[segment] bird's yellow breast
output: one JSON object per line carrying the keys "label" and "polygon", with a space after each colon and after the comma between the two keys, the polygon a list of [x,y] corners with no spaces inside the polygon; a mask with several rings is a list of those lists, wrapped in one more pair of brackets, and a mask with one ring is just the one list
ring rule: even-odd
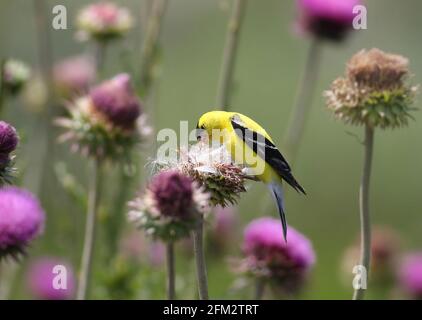
{"label": "bird's yellow breast", "polygon": [[219,111],[212,111],[203,115],[198,123],[198,126],[203,128],[207,131],[209,136],[212,141],[225,144],[235,163],[247,166],[256,177],[264,182],[269,182],[278,177],[270,166],[264,160],[245,144],[243,140],[238,136],[234,130],[231,122],[233,117],[235,116],[239,117],[244,126],[262,135],[272,142],[273,142],[271,138],[265,130],[258,123],[246,116],[239,113]]}

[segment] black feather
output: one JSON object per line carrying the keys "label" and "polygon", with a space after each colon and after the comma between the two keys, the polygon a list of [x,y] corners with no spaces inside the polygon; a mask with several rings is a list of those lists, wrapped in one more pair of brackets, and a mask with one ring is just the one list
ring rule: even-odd
{"label": "black feather", "polygon": [[284,239],[287,243],[287,221],[284,208],[284,199],[282,187],[280,183],[274,182],[276,183],[272,183],[268,184],[268,186],[273,195],[277,205],[277,207],[281,221],[283,230],[283,232]]}
{"label": "black feather", "polygon": [[232,117],[231,123],[236,133],[245,143],[249,147],[260,157],[266,161],[277,173],[277,174],[299,193],[306,194],[304,188],[297,182],[292,173],[291,168],[286,160],[274,144],[264,136],[243,126],[235,117]]}

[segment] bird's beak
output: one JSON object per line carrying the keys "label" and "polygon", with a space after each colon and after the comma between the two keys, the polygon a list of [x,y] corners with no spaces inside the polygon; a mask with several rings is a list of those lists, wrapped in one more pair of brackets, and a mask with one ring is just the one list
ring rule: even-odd
{"label": "bird's beak", "polygon": [[198,142],[200,141],[202,137],[202,133],[203,129],[200,129],[199,125],[199,121],[196,126],[196,137]]}
{"label": "bird's beak", "polygon": [[196,137],[198,142],[201,141],[202,137],[202,134],[204,130],[202,129],[197,128],[196,131]]}

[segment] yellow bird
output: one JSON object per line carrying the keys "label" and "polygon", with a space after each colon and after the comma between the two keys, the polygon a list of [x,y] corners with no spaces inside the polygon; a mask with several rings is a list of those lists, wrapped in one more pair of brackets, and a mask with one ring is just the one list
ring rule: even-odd
{"label": "yellow bird", "polygon": [[[210,111],[201,116],[197,125],[198,130],[205,131],[211,141],[225,144],[235,163],[245,165],[251,169],[253,175],[254,175],[268,186],[276,202],[283,228],[284,239],[286,240],[287,232],[287,223],[285,215],[282,182],[284,180],[297,191],[306,195],[304,188],[297,182],[292,173],[289,165],[278,149],[269,135],[258,123],[246,116],[236,112],[214,111]],[[202,138],[204,134],[199,134],[198,139]]]}

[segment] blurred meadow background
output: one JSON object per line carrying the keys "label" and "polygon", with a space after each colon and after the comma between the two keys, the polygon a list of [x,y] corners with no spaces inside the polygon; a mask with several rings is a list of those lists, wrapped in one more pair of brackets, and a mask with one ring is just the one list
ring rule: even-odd
{"label": "blurred meadow background", "polygon": [[[294,167],[295,175],[307,190],[308,196],[303,197],[290,190],[286,191],[287,222],[312,240],[317,259],[310,281],[300,298],[309,299],[350,299],[352,274],[345,280],[341,268],[344,252],[355,240],[359,233],[358,191],[361,173],[363,148],[359,141],[363,139],[363,129],[345,125],[335,119],[326,109],[322,93],[338,75],[343,74],[346,61],[360,49],[377,47],[388,52],[399,53],[409,58],[413,84],[422,83],[422,42],[420,38],[422,1],[366,0],[368,12],[368,30],[353,31],[344,43],[325,44],[322,49],[322,60],[311,112]],[[159,76],[154,91],[154,102],[148,110],[156,131],[166,127],[179,131],[179,121],[187,120],[192,130],[200,115],[215,108],[215,98],[231,0],[170,0],[164,19],[160,41]],[[249,0],[247,5],[235,69],[231,109],[248,115],[264,126],[280,147],[294,103],[310,40],[294,32],[296,13],[294,1],[265,0],[257,1]],[[15,126],[22,138],[18,152],[19,184],[40,195],[38,183],[39,165],[45,165],[48,173],[44,179],[41,200],[47,214],[45,233],[30,247],[28,256],[17,270],[10,298],[31,298],[25,284],[27,265],[39,256],[52,256],[67,260],[76,271],[79,267],[85,220],[85,208],[64,187],[64,170],[70,173],[79,186],[86,186],[89,168],[81,157],[70,152],[68,144],[56,145],[47,157],[43,157],[43,129],[45,117],[43,106],[30,107],[22,97],[8,100],[2,118]],[[422,249],[422,220],[420,199],[422,180],[422,120],[420,112],[416,112],[408,128],[391,131],[377,130],[371,191],[372,224],[389,226],[400,234],[403,252]],[[99,232],[94,266],[91,297],[108,299],[165,298],[165,264],[152,265],[144,259],[129,262],[118,256],[120,245],[112,255],[103,230]],[[250,298],[248,291],[236,290],[237,277],[230,269],[227,258],[240,256],[243,227],[254,218],[265,216],[277,217],[277,212],[264,185],[253,183],[250,190],[244,194],[235,210],[238,218],[233,239],[224,255],[215,254],[214,245],[207,248],[208,275],[211,298]],[[32,0],[1,0],[0,5],[0,57],[12,57],[27,62],[36,71],[39,64],[39,35],[36,31]],[[128,6],[135,19],[135,26],[126,38],[114,42],[108,47],[104,68],[104,79],[121,72],[137,74],[143,37],[145,0],[121,0],[118,5]],[[68,30],[50,30],[53,62],[79,53],[92,53],[92,45],[76,41],[74,19],[80,8],[91,2],[80,0],[46,1],[48,19],[52,19],[52,6],[59,4],[67,6]],[[100,210],[100,220],[121,224],[125,230],[118,238],[134,232],[123,213],[113,216],[119,168],[109,165],[101,187],[104,201]],[[181,245],[177,261],[178,298],[194,298],[196,294],[194,265],[190,251]],[[149,176],[148,168],[142,167],[141,179],[132,184],[125,195],[126,201],[132,199]],[[139,151],[143,162],[155,154],[152,148]],[[369,289],[368,298],[387,298],[391,296]],[[60,129],[52,128],[56,137]],[[414,106],[420,107],[420,98]]]}

